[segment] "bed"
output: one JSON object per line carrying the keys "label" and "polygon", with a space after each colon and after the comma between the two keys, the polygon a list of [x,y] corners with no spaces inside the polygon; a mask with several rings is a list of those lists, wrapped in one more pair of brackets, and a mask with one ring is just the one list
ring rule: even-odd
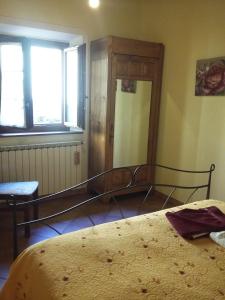
{"label": "bed", "polygon": [[[23,252],[14,263],[7,281],[0,295],[0,300],[25,299],[33,300],[66,299],[170,299],[225,299],[225,249],[213,242],[207,237],[192,241],[185,240],[177,235],[166,218],[165,211],[138,216],[115,222],[100,225],[50,239],[32,246]],[[185,206],[197,208],[215,205],[225,213],[225,202],[210,200],[199,201]],[[176,211],[182,207],[171,209]]]}
{"label": "bed", "polygon": [[216,206],[225,214],[225,202],[207,199],[168,209],[95,226],[67,234],[44,241],[30,247],[21,253],[13,264],[7,281],[0,293],[0,300],[27,299],[31,300],[88,299],[194,299],[225,299],[225,249],[214,242],[208,237],[203,237],[192,241],[186,240],[179,236],[168,221],[165,215],[166,211],[177,211],[185,207],[194,208],[200,208]]}

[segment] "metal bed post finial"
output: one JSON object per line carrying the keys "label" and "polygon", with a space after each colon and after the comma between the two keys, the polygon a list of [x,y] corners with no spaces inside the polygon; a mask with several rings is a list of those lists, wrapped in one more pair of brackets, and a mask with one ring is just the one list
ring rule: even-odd
{"label": "metal bed post finial", "polygon": [[211,183],[212,172],[215,170],[215,164],[211,164],[209,172],[208,186],[207,191],[206,199],[209,199],[210,197]]}

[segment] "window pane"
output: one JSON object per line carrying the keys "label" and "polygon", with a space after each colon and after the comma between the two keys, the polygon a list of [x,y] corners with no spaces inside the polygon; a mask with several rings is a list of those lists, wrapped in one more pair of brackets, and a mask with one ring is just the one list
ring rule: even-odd
{"label": "window pane", "polygon": [[23,57],[22,48],[19,43],[14,43],[12,44],[1,44],[0,47],[1,75],[2,75],[1,82],[1,105],[0,124],[4,126],[9,126],[24,127],[25,125],[24,103],[23,86]]}
{"label": "window pane", "polygon": [[78,53],[77,48],[72,48],[67,50],[66,55],[66,122],[71,126],[77,126],[77,109],[78,87]]}
{"label": "window pane", "polygon": [[62,50],[58,49],[51,48],[47,48],[36,46],[31,46],[31,65],[32,87],[33,111],[33,119],[34,125],[47,124],[57,124],[62,123]]}

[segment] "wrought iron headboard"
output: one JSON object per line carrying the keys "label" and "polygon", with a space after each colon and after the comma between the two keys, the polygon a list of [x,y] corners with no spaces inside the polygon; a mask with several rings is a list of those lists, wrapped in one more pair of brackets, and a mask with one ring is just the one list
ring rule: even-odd
{"label": "wrought iron headboard", "polygon": [[[146,193],[139,207],[139,212],[142,205],[143,205],[149,196],[152,190],[158,187],[167,187],[172,189],[162,206],[162,210],[171,198],[173,194],[177,189],[192,190],[192,191],[185,202],[186,204],[199,189],[206,189],[206,199],[210,199],[210,194],[212,173],[215,169],[215,165],[211,163],[209,170],[199,171],[185,170],[173,168],[158,164],[151,165],[146,164],[133,167],[128,167],[116,168],[106,171],[86,180],[81,183],[56,193],[28,201],[18,202],[15,196],[11,195],[7,201],[12,210],[13,228],[13,254],[15,259],[18,254],[18,229],[23,226],[30,224],[42,223],[48,220],[52,219],[89,204],[106,197],[111,198],[119,208],[122,218],[124,218],[123,212],[115,196],[119,193],[130,193],[138,187],[142,187],[146,192]],[[58,198],[68,195],[68,192],[77,190],[81,187],[112,173],[118,171],[125,171],[129,173],[129,182],[118,188],[107,191],[101,194],[94,195],[87,199],[66,209],[57,212],[48,216],[43,217],[25,222],[17,223],[17,211],[19,209],[33,205],[39,205]],[[202,174],[208,174],[207,183],[199,185],[179,185],[175,184],[149,183],[151,182],[139,184],[137,181],[138,174],[145,168],[152,168],[150,167],[164,169],[181,173]],[[55,228],[48,224],[43,224],[48,226],[60,234]],[[95,225],[95,224],[90,216],[88,216],[92,224]]]}

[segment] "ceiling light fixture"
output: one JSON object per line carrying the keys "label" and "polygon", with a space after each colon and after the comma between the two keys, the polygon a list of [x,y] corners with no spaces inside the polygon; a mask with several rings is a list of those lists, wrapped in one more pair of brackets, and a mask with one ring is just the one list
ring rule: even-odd
{"label": "ceiling light fixture", "polygon": [[99,7],[100,3],[100,0],[89,0],[89,5],[90,7],[95,9]]}

